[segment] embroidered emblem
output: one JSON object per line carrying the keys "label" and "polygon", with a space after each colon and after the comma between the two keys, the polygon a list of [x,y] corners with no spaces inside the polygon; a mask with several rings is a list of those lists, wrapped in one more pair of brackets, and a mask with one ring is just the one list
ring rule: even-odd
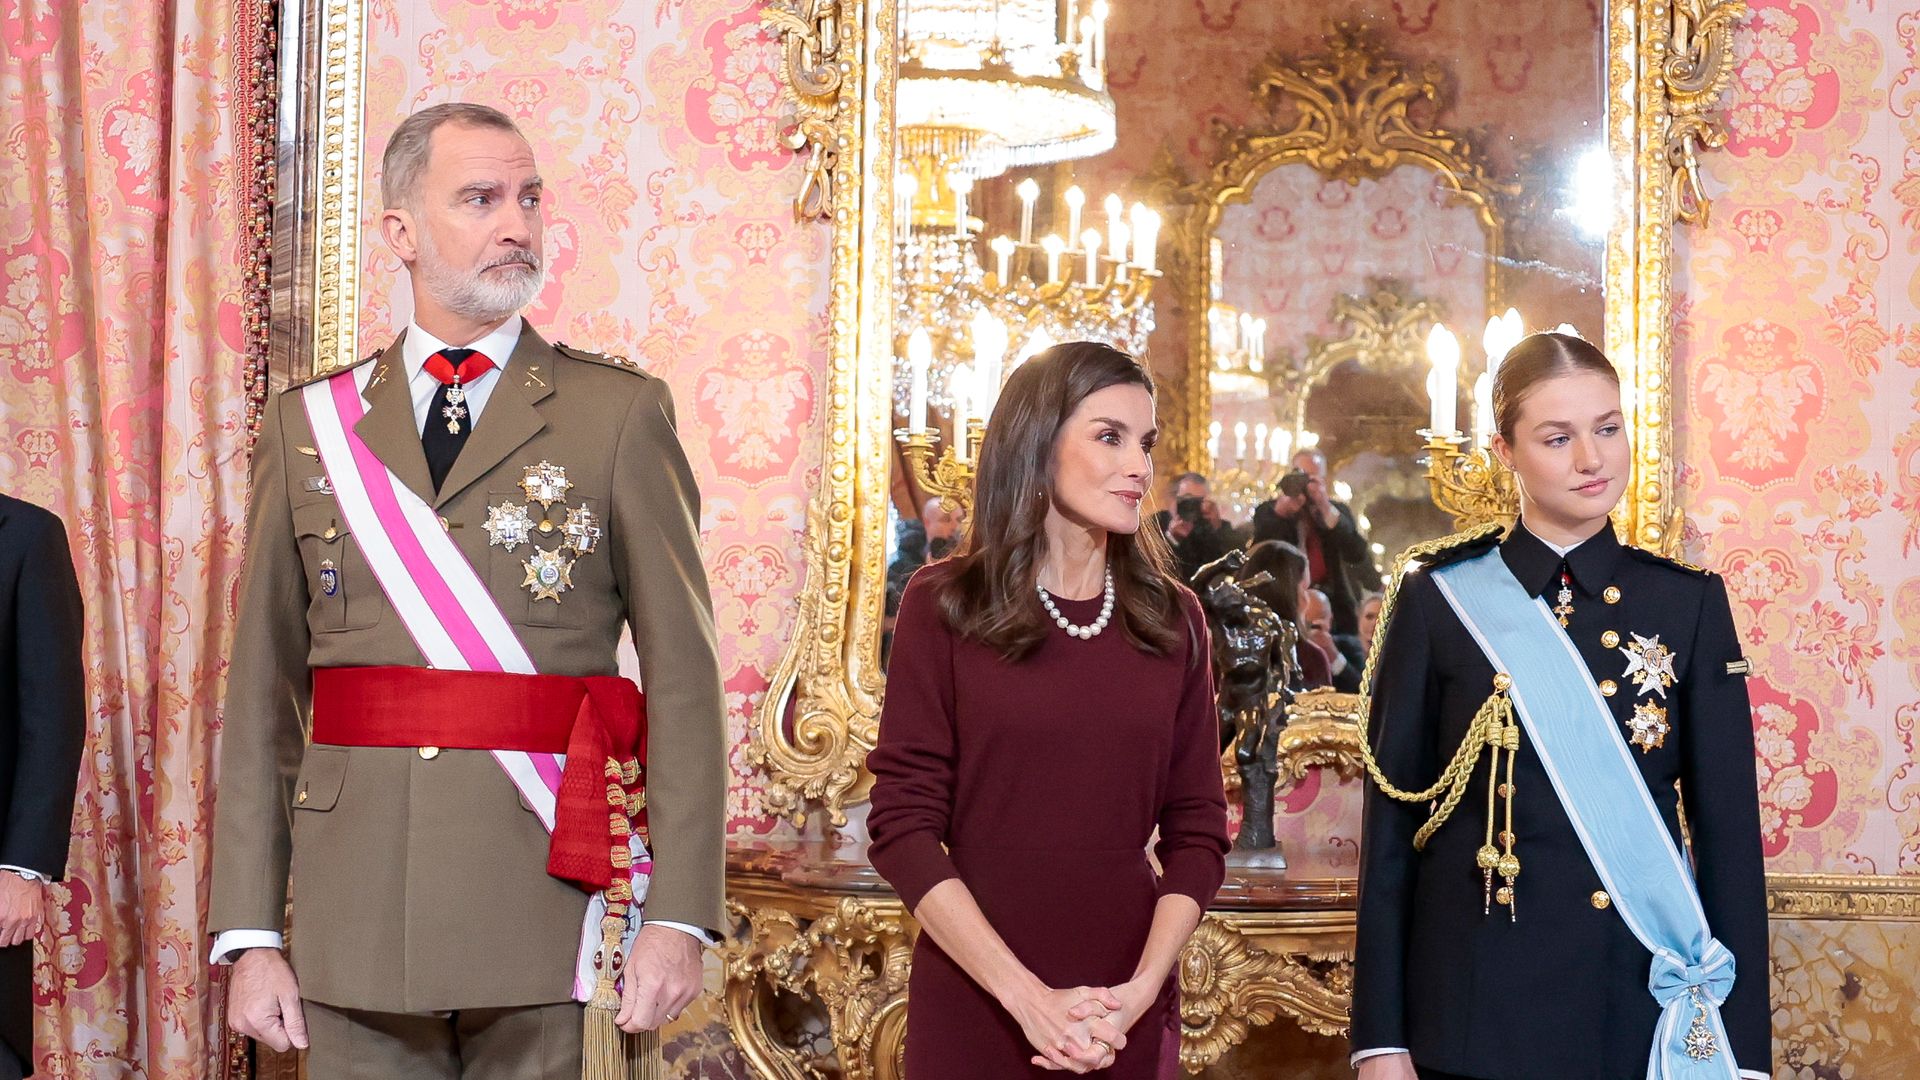
{"label": "embroidered emblem", "polygon": [[539,464],[527,467],[521,486],[529,502],[539,503],[545,511],[552,503],[565,501],[567,492],[573,485],[567,478],[564,468],[543,459]]}
{"label": "embroidered emblem", "polygon": [[335,564],[332,559],[325,559],[320,563],[319,578],[323,595],[331,597],[337,594],[339,586],[339,573]]}
{"label": "embroidered emblem", "polygon": [[593,512],[587,507],[569,508],[562,531],[568,548],[578,555],[585,555],[594,551],[603,533]]}
{"label": "embroidered emblem", "polygon": [[1661,644],[1657,634],[1647,637],[1631,632],[1631,643],[1618,649],[1627,657],[1627,665],[1622,678],[1629,678],[1635,683],[1637,696],[1656,691],[1664,699],[1666,691],[1675,681],[1674,665],[1675,657],[1671,650]]}
{"label": "embroidered emblem", "polygon": [[488,517],[483,527],[489,537],[489,546],[499,546],[511,553],[519,544],[529,542],[533,523],[525,506],[504,501],[488,508]]}
{"label": "embroidered emblem", "polygon": [[535,555],[524,564],[528,573],[522,585],[532,592],[534,601],[551,599],[559,603],[560,594],[571,589],[570,574],[572,563],[561,555],[560,550],[547,551],[536,548]]}
{"label": "embroidered emblem", "polygon": [[302,482],[303,490],[330,496],[334,494],[334,490],[327,475],[305,477]]}
{"label": "embroidered emblem", "polygon": [[1632,745],[1639,747],[1645,753],[1663,746],[1665,739],[1671,728],[1667,718],[1669,710],[1650,701],[1636,703],[1632,717],[1626,722]]}

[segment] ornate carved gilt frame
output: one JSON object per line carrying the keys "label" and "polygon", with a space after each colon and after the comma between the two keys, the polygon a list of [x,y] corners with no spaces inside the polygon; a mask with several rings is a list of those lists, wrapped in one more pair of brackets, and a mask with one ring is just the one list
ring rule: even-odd
{"label": "ornate carved gilt frame", "polygon": [[[787,75],[801,104],[800,133],[838,157],[828,163],[834,230],[833,325],[822,481],[809,510],[806,578],[795,632],[753,725],[750,758],[766,772],[768,808],[800,821],[815,806],[839,824],[848,805],[863,798],[872,781],[863,764],[875,734],[883,680],[878,661],[884,574],[884,523],[888,487],[887,420],[892,358],[888,343],[893,158],[892,97],[895,73],[893,0],[776,0],[767,22],[787,38],[789,58],[825,48],[808,37],[827,12],[836,12],[842,36],[834,45],[842,77],[831,94]],[[1669,283],[1673,222],[1703,219],[1707,208],[1696,182],[1695,153],[1720,141],[1710,112],[1731,76],[1730,35],[1746,7],[1741,0],[1618,0],[1608,6],[1606,21],[1607,135],[1619,211],[1605,247],[1606,339],[1631,393],[1627,405],[1636,445],[1636,467],[1623,517],[1627,540],[1659,550],[1672,550],[1681,532],[1673,488],[1668,369]],[[813,16],[781,19],[772,10]]]}
{"label": "ornate carved gilt frame", "polygon": [[1416,103],[1445,104],[1440,66],[1432,62],[1415,69],[1386,53],[1372,32],[1337,24],[1327,36],[1328,55],[1299,59],[1270,54],[1252,75],[1253,95],[1273,118],[1277,105],[1290,104],[1294,110],[1291,125],[1233,129],[1216,120],[1212,130],[1219,148],[1207,176],[1190,180],[1166,151],[1148,181],[1147,201],[1162,208],[1169,221],[1169,277],[1177,279],[1188,326],[1185,378],[1162,395],[1162,428],[1176,469],[1213,473],[1206,451],[1212,399],[1208,358],[1212,353],[1207,312],[1215,283],[1209,247],[1229,206],[1250,202],[1260,181],[1276,168],[1303,163],[1327,177],[1353,184],[1380,177],[1404,165],[1429,168],[1448,183],[1458,204],[1473,210],[1486,241],[1485,294],[1491,311],[1501,294],[1498,268],[1505,232],[1499,201],[1518,189],[1493,179],[1471,141],[1457,133],[1419,124],[1409,112]]}

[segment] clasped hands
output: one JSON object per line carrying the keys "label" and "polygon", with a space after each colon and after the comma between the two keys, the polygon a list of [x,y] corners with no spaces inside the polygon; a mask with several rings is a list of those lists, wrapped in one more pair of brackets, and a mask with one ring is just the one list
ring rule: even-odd
{"label": "clasped hands", "polygon": [[1006,1006],[1038,1053],[1031,1059],[1034,1065],[1051,1070],[1085,1073],[1113,1065],[1117,1052],[1126,1046],[1126,1033],[1155,999],[1155,989],[1132,982],[1113,987],[1078,987],[1067,989],[1052,989],[1036,983]]}

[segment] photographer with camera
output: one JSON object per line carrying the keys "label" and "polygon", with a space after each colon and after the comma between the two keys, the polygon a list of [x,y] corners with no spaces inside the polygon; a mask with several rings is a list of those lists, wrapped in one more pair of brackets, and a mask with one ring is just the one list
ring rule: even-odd
{"label": "photographer with camera", "polygon": [[1358,598],[1372,584],[1368,579],[1371,567],[1370,550],[1349,506],[1331,499],[1327,489],[1325,459],[1315,451],[1304,451],[1294,457],[1295,468],[1279,480],[1276,497],[1257,506],[1252,517],[1253,541],[1272,539],[1293,543],[1308,555],[1312,585],[1326,594],[1333,608],[1332,632],[1344,635],[1358,634]]}
{"label": "photographer with camera", "polygon": [[1187,472],[1176,476],[1169,485],[1173,511],[1161,510],[1155,516],[1156,522],[1168,539],[1182,581],[1190,582],[1201,567],[1242,546],[1243,539],[1235,528],[1224,520],[1215,501],[1210,497],[1208,479],[1199,473]]}

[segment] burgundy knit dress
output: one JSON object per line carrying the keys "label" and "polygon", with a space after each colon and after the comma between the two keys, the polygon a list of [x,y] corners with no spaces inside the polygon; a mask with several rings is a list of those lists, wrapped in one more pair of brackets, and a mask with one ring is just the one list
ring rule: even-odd
{"label": "burgundy knit dress", "polygon": [[[1116,623],[1087,641],[1058,630],[1018,663],[951,633],[938,611],[931,584],[949,568],[938,564],[918,572],[900,602],[877,745],[868,760],[876,779],[872,792],[870,859],[912,911],[932,886],[959,877],[1016,956],[1049,987],[1113,986],[1130,978],[1141,956],[1159,895],[1179,892],[1206,909],[1224,877],[1226,814],[1205,624],[1196,598],[1182,590],[1188,632],[1170,655],[1155,657],[1130,645]],[[924,933],[915,947],[906,1048],[906,1080],[954,1080],[1061,1075],[1036,1068],[1019,1024]],[[1155,1006],[1134,1025],[1112,1068],[1088,1075],[1132,1079],[1177,1077],[1179,1038],[1175,980],[1170,977]],[[1095,621],[1101,602],[1054,600],[1062,615],[1080,626]],[[1157,826],[1158,878],[1145,851]]]}

